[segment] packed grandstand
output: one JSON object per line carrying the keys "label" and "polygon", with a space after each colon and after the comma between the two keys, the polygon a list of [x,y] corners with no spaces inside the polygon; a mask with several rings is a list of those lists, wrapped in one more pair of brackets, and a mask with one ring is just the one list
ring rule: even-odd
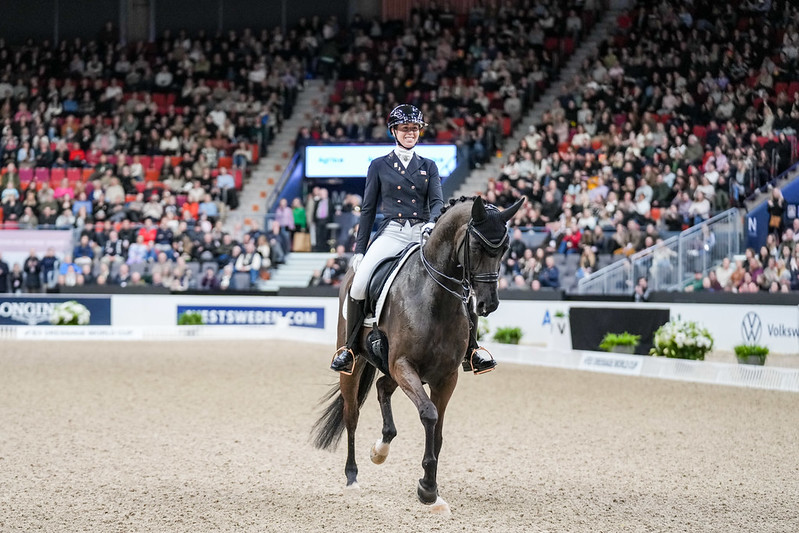
{"label": "packed grandstand", "polygon": [[[316,261],[301,284],[338,286],[355,244],[363,179],[343,187],[341,179],[313,179],[302,174],[306,147],[389,143],[385,117],[399,102],[419,106],[429,123],[421,144],[455,145],[458,171],[450,174],[444,190],[479,196],[503,209],[524,195],[529,201],[511,222],[511,246],[500,273],[500,288],[521,291],[574,291],[612,265],[645,265],[611,290],[646,300],[652,290],[762,292],[799,291],[799,201],[782,195],[795,175],[799,121],[799,7],[790,1],[649,1],[615,12],[603,3],[586,0],[560,4],[542,1],[480,3],[461,13],[426,2],[399,20],[301,18],[285,28],[232,31],[165,31],[152,42],[121,43],[112,24],[79,40],[0,42],[1,234],[29,229],[56,230],[68,236],[68,246],[0,256],[0,292],[66,292],[82,287],[147,288],[176,291],[252,291],[267,288],[269,279],[292,267],[291,257],[310,252]],[[291,138],[295,154],[258,212],[241,199],[263,176],[258,167],[278,137]],[[739,220],[759,208],[767,216],[758,233],[745,237]],[[325,100],[303,108],[301,96],[314,89]],[[462,185],[469,174],[485,176],[478,188]],[[292,132],[285,126],[293,116],[304,122]],[[301,176],[299,188],[288,186],[292,171]],[[727,221],[739,219],[733,238]],[[679,247],[687,237],[698,246]]]}

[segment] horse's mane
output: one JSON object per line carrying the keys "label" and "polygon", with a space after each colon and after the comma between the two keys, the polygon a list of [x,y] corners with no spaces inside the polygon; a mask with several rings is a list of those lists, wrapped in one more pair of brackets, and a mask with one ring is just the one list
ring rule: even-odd
{"label": "horse's mane", "polygon": [[453,198],[449,200],[449,204],[444,206],[441,210],[439,214],[434,221],[438,222],[440,218],[444,215],[447,210],[453,206],[469,201],[473,201],[478,196],[465,197],[467,196],[462,196],[458,199]]}

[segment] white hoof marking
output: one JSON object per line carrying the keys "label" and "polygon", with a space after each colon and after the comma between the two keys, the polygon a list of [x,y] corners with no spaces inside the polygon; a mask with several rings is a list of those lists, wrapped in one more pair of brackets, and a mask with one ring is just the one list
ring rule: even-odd
{"label": "white hoof marking", "polygon": [[382,442],[382,439],[378,439],[371,449],[370,456],[371,459],[374,464],[382,464],[386,459],[389,453],[390,445]]}
{"label": "white hoof marking", "polygon": [[352,498],[359,497],[361,493],[360,485],[356,482],[349,485],[344,488],[344,496],[348,498]]}
{"label": "white hoof marking", "polygon": [[447,502],[442,498],[439,495],[436,500],[430,507],[430,512],[433,514],[443,516],[450,516],[451,512],[450,508]]}

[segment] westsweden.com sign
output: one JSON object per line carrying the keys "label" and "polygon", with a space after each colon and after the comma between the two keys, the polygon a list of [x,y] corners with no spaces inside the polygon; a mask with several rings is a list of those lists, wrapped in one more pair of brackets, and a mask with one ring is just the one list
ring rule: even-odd
{"label": "westsweden.com sign", "polygon": [[[310,178],[332,178],[365,177],[369,166],[372,160],[387,155],[392,149],[392,145],[381,144],[382,145],[337,145],[307,146],[305,157],[305,175]],[[422,144],[415,148],[418,155],[432,160],[436,163],[441,178],[447,177],[457,168],[457,147],[451,144],[443,145],[428,145]]]}
{"label": "westsweden.com sign", "polygon": [[204,325],[283,325],[321,329],[324,329],[324,307],[277,307],[243,306],[177,306],[177,317],[186,312],[198,313],[202,316]]}

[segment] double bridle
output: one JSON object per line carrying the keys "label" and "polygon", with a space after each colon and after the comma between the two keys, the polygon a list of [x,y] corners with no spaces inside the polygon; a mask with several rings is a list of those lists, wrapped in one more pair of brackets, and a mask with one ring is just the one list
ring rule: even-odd
{"label": "double bridle", "polygon": [[[458,251],[463,250],[463,261],[459,266],[462,274],[460,280],[438,271],[426,258],[424,252],[424,235],[422,235],[422,242],[420,248],[420,254],[423,265],[430,276],[439,286],[460,300],[466,306],[471,293],[472,283],[497,283],[499,278],[499,270],[491,272],[471,273],[471,254],[470,235],[477,236],[481,246],[492,256],[498,255],[507,244],[509,239],[507,231],[498,243],[493,243],[474,227],[473,220],[470,219],[465,236],[458,247]],[[457,284],[461,292],[448,287],[445,283]]]}

